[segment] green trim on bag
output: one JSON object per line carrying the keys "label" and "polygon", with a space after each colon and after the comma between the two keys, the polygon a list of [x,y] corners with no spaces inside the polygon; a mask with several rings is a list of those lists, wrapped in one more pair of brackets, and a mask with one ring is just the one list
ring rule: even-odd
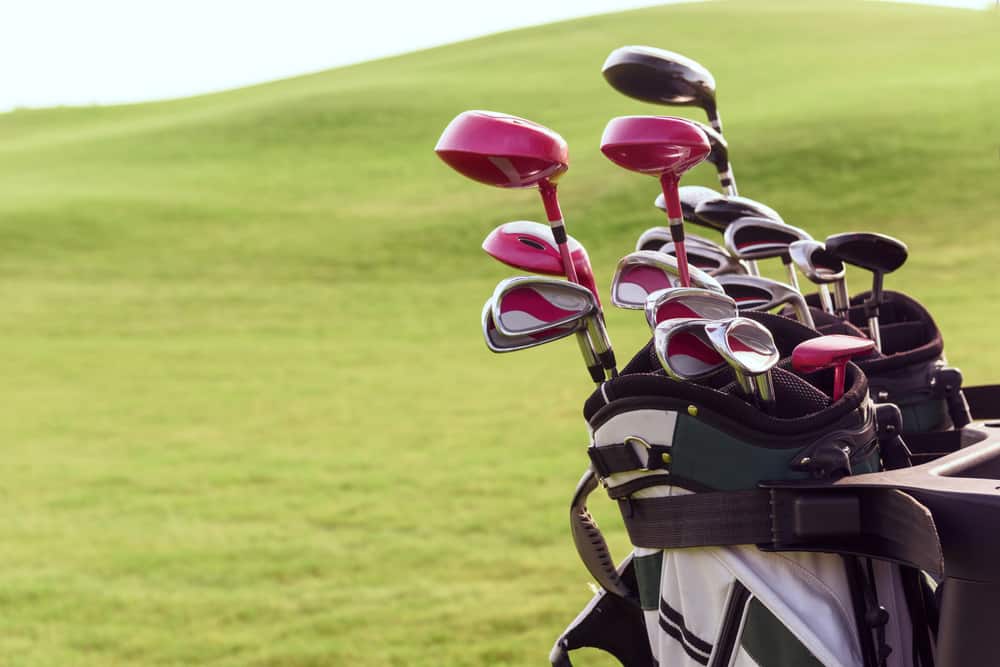
{"label": "green trim on bag", "polygon": [[749,602],[741,642],[741,646],[760,667],[824,667],[821,663],[797,637],[769,610],[755,598]]}
{"label": "green trim on bag", "polygon": [[671,473],[681,478],[692,480],[716,490],[725,491],[747,490],[757,488],[759,482],[765,480],[791,480],[808,478],[807,473],[791,471],[789,464],[801,449],[779,449],[758,447],[730,435],[705,422],[682,413],[678,413],[671,453],[672,457]]}
{"label": "green trim on bag", "polygon": [[636,556],[633,560],[634,568],[640,601],[640,605],[643,610],[657,610],[659,606],[661,572],[662,572],[663,551],[658,551],[653,554],[645,556]]}

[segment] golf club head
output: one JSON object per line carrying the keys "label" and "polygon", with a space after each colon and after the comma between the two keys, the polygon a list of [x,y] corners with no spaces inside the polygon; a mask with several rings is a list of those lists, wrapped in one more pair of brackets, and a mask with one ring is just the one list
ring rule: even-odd
{"label": "golf club head", "polygon": [[870,356],[875,350],[874,342],[870,339],[838,334],[822,336],[804,341],[795,347],[792,356],[792,368],[800,373],[808,373],[845,364],[855,358]]}
{"label": "golf club head", "polygon": [[713,199],[704,200],[698,204],[695,210],[695,217],[704,225],[723,232],[734,221],[743,217],[761,217],[784,222],[779,214],[768,206],[745,197],[733,196],[726,197],[720,195]]}
{"label": "golf club head", "polygon": [[[719,251],[714,248],[696,244],[690,244],[686,249],[688,260],[690,265],[697,268],[714,277],[729,274],[747,274],[746,268],[726,251]],[[676,254],[675,245],[671,242],[660,247],[659,251],[672,255]]]}
{"label": "golf club head", "polygon": [[816,328],[804,297],[790,285],[759,276],[727,274],[718,276],[717,280],[722,286],[726,294],[733,298],[741,311],[747,310],[752,311],[765,312],[786,304],[791,305],[795,311],[797,319],[810,328]]}
{"label": "golf club head", "polygon": [[[685,185],[678,188],[678,195],[680,200],[683,217],[685,221],[696,224],[705,225],[705,223],[699,221],[695,214],[695,210],[698,204],[702,201],[718,198],[721,193],[708,187],[696,185]],[[662,191],[654,201],[654,206],[659,209],[665,212],[667,210],[665,198]]]}
{"label": "golf club head", "polygon": [[727,172],[730,164],[728,149],[728,143],[721,133],[716,130],[709,125],[697,121],[693,121],[705,134],[709,141],[711,148],[710,154],[706,157],[706,161],[712,164],[720,174]]}
{"label": "golf club head", "polygon": [[708,320],[727,319],[736,317],[738,313],[736,302],[726,295],[708,289],[679,287],[657,290],[648,296],[644,308],[647,321],[650,327],[655,328],[661,321],[678,318],[699,318]]}
{"label": "golf club head", "polygon": [[[485,252],[499,261],[514,268],[544,275],[563,276],[563,269],[560,254],[556,246],[551,228],[547,225],[530,221],[512,221],[496,227],[483,241],[482,247]],[[568,237],[568,243],[572,258],[578,273],[585,269],[589,270],[589,258],[583,246],[574,237]]]}
{"label": "golf club head", "polygon": [[668,174],[676,181],[684,173],[705,159],[711,150],[708,139],[700,128],[692,122],[683,118],[652,116],[623,116],[611,119],[606,126],[601,141],[601,151],[610,160],[624,169],[660,177]]}
{"label": "golf club head", "polygon": [[845,264],[827,251],[823,243],[807,239],[792,242],[788,248],[791,259],[802,273],[812,282],[816,284],[826,284],[835,283],[843,279],[845,275]]}
{"label": "golf club head", "polygon": [[675,318],[664,320],[654,327],[654,349],[661,364],[668,376],[679,381],[696,380],[711,374],[726,366],[726,362],[716,350],[706,334],[705,327],[711,320],[700,318]]}
{"label": "golf club head", "polygon": [[566,326],[553,328],[543,332],[528,335],[512,336],[505,335],[497,329],[492,315],[493,303],[492,297],[484,305],[481,316],[482,331],[488,348],[493,352],[502,353],[517,351],[538,346],[567,337],[584,330],[581,322],[572,323]]}
{"label": "golf club head", "polygon": [[[676,257],[656,251],[637,251],[625,256],[619,261],[611,285],[612,304],[625,309],[644,310],[648,295],[658,290],[681,286],[679,265]],[[717,280],[695,267],[689,267],[692,286],[722,293],[725,292]]]}
{"label": "golf club head", "polygon": [[732,221],[726,228],[724,234],[724,242],[727,249],[736,257],[742,260],[764,259],[778,257],[788,257],[789,247],[794,241],[811,240],[811,236],[803,230],[765,217],[742,217]]}
{"label": "golf club head", "polygon": [[435,152],[444,162],[463,175],[475,181],[502,188],[530,188],[545,182],[555,182],[568,168],[568,146],[562,137],[546,127],[522,118],[497,112],[473,110],[461,113],[446,127],[435,148]]}
{"label": "golf club head", "polygon": [[[483,242],[482,247],[485,252],[499,261],[517,269],[545,275],[564,276],[564,269],[560,253],[555,243],[553,233],[549,226],[529,221],[515,221],[502,224],[493,230]],[[580,282],[597,296],[597,291],[589,257],[584,247],[573,237],[567,236],[567,242],[573,263]]]}
{"label": "golf club head", "polygon": [[747,396],[759,399],[762,408],[767,409],[774,402],[774,391],[769,372],[778,362],[780,355],[770,331],[756,321],[739,317],[724,321],[710,322],[704,327],[709,340],[718,353],[734,370],[741,388]]}
{"label": "golf club head", "polygon": [[902,241],[883,234],[860,232],[835,234],[826,239],[825,246],[828,253],[845,263],[865,269],[871,272],[884,275],[893,272],[902,266],[908,258],[908,248]]}
{"label": "golf club head", "polygon": [[829,368],[834,368],[834,376],[832,397],[835,402],[843,396],[846,374],[846,365],[853,358],[870,356],[876,349],[876,343],[872,340],[848,335],[827,335],[805,341],[796,346],[791,357],[793,369],[801,373],[810,373]]}
{"label": "golf club head", "polygon": [[[648,229],[640,235],[636,245],[636,250],[659,250],[664,244],[673,243],[669,227],[661,226],[656,226]],[[692,247],[697,246],[709,248],[721,253],[728,254],[727,250],[716,242],[704,237],[685,232],[685,241],[688,247]]]}
{"label": "golf club head", "polygon": [[697,62],[679,54],[661,49],[645,46],[626,46],[615,50],[608,56],[602,68],[602,73],[611,86],[625,95],[649,103],[665,105],[694,106],[701,107],[712,120],[717,117],[715,80],[709,71]]}
{"label": "golf club head", "polygon": [[503,280],[497,286],[492,297],[493,305],[492,317],[497,329],[503,334],[509,336],[526,336],[564,327],[581,322],[600,313],[593,293],[582,286],[553,278],[528,276],[521,276]]}
{"label": "golf club head", "polygon": [[722,357],[749,375],[756,375],[770,371],[779,360],[780,354],[770,331],[758,322],[747,318],[738,317],[727,320],[710,322],[705,325],[707,337]]}

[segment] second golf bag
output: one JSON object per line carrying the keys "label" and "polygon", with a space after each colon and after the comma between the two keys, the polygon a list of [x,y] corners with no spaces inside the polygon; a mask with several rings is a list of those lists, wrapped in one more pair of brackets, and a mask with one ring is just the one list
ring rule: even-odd
{"label": "second golf bag", "polygon": [[[601,592],[558,642],[552,654],[553,664],[569,664],[566,650],[590,644],[613,652],[624,665],[800,667],[804,665],[906,667],[931,664],[930,590],[916,569],[850,555],[851,549],[822,543],[837,533],[838,509],[817,504],[783,507],[761,484],[829,479],[879,470],[883,456],[894,458],[900,439],[880,434],[866,376],[855,365],[848,366],[847,389],[839,401],[831,401],[832,370],[799,376],[782,364],[772,372],[777,401],[772,415],[747,404],[727,368],[701,382],[677,382],[664,375],[648,345],[616,379],[606,383],[587,401],[584,412],[591,432],[590,465],[618,506],[635,550],[616,572],[595,526],[573,527],[581,555],[609,593]],[[749,314],[770,329],[784,358],[800,342],[819,334],[788,319],[764,314]],[[911,510],[901,498],[899,507],[884,509],[902,532]],[[871,554],[887,548],[886,558],[893,561],[892,546],[868,544],[857,551]],[[895,406],[884,406],[888,412],[900,418]],[[588,524],[584,509],[576,521]]]}

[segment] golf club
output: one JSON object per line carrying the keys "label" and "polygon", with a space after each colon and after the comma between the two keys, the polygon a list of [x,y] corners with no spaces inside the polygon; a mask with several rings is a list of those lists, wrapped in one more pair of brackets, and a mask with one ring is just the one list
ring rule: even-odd
{"label": "golf club", "polygon": [[827,335],[805,341],[796,346],[791,356],[793,369],[801,373],[809,373],[832,367],[834,371],[832,397],[835,402],[843,396],[846,375],[845,371],[847,363],[855,357],[868,356],[875,350],[875,341],[852,336],[840,335]]}
{"label": "golf club", "polygon": [[626,116],[612,119],[605,128],[601,142],[601,152],[616,164],[626,169],[659,177],[667,205],[667,213],[672,239],[676,246],[682,286],[691,286],[684,243],[683,217],[678,194],[678,183],[682,174],[706,158],[710,148],[706,135],[697,126],[683,119],[668,117],[642,116]]}
{"label": "golf club", "polygon": [[768,311],[785,304],[791,305],[799,321],[810,328],[816,327],[804,297],[799,292],[789,285],[763,277],[757,276],[727,274],[719,276],[717,280],[722,286],[726,294],[733,298],[741,310],[760,311]]}
{"label": "golf club", "polygon": [[[565,275],[560,255],[550,228],[540,223],[528,221],[515,221],[502,224],[494,229],[483,241],[482,247],[485,252],[499,261],[517,269],[545,275],[560,276]],[[580,284],[590,289],[600,304],[600,300],[588,254],[583,246],[574,238],[568,235],[567,244]]]}
{"label": "golf club", "polygon": [[[640,310],[644,309],[648,295],[658,290],[681,286],[679,264],[677,257],[656,251],[637,251],[624,256],[618,263],[612,280],[611,291],[611,302],[620,308]],[[723,288],[717,280],[695,267],[690,267],[689,275],[692,286],[723,293]]]}
{"label": "golf club", "polygon": [[496,327],[503,335],[514,337],[536,334],[582,321],[598,359],[611,377],[617,377],[616,363],[598,303],[591,292],[583,286],[551,278],[522,276],[503,280],[497,285],[492,298],[492,317]]}
{"label": "golf club", "polygon": [[723,130],[716,103],[716,85],[713,77],[707,69],[695,61],[674,52],[647,46],[624,46],[613,51],[606,60],[602,68],[602,73],[611,86],[627,96],[654,104],[677,106],[696,106],[704,110],[713,128],[721,134]]}
{"label": "golf club", "polygon": [[894,271],[904,264],[908,256],[907,246],[901,241],[887,235],[860,232],[839,234],[828,237],[825,242],[826,250],[835,258],[847,264],[869,270],[873,275],[873,284],[870,298],[863,304],[868,321],[869,334],[879,351],[883,350],[879,326],[879,310],[882,302],[883,276]]}
{"label": "golf club", "polygon": [[702,318],[675,318],[665,320],[657,324],[654,330],[654,349],[661,365],[669,377],[677,381],[698,380],[724,367],[727,363],[716,349],[706,334],[706,325],[712,321]]}
{"label": "golf club", "polygon": [[[678,196],[681,204],[682,216],[685,221],[703,225],[705,224],[697,220],[695,212],[697,205],[702,201],[714,199],[719,197],[720,193],[713,189],[697,185],[683,185],[678,188]],[[662,192],[654,199],[654,206],[662,211],[666,212],[666,200]]]}
{"label": "golf club", "polygon": [[800,290],[795,268],[789,255],[788,246],[796,240],[811,240],[811,236],[803,230],[768,218],[758,217],[742,217],[730,222],[724,233],[725,245],[732,255],[742,260],[753,260],[779,257],[784,265],[789,279],[789,284],[797,290]]}
{"label": "golf club", "polygon": [[[706,247],[699,244],[687,247],[688,259],[690,266],[698,268],[712,276],[731,274],[737,274],[746,275],[748,272],[745,266],[728,252],[720,252],[714,248]],[[667,254],[675,254],[676,249],[673,243],[666,243],[658,250]]]}
{"label": "golf club", "polygon": [[770,371],[778,362],[780,355],[771,334],[764,326],[753,320],[738,317],[724,321],[710,322],[704,326],[709,340],[720,355],[734,370],[739,385],[745,397],[754,400],[758,407],[767,413],[774,413],[774,387]]}
{"label": "golf club", "polygon": [[646,318],[650,328],[655,328],[661,321],[677,318],[698,318],[710,320],[728,319],[738,316],[737,304],[731,297],[711,290],[696,288],[677,287],[654,291],[648,296],[644,307]]}
{"label": "golf club", "polygon": [[435,148],[437,155],[447,164],[466,177],[492,186],[506,188],[538,188],[563,266],[565,276],[573,283],[579,282],[567,243],[567,234],[556,192],[556,181],[568,168],[568,146],[562,137],[548,128],[523,118],[490,111],[467,111],[460,114],[446,127]]}
{"label": "golf club", "polygon": [[[789,254],[793,262],[808,279],[819,286],[819,294],[824,310],[846,319],[849,308],[849,296],[847,290],[844,263],[827,252],[823,243],[813,240],[799,240],[789,245]],[[832,283],[836,287],[832,301],[827,285]]]}

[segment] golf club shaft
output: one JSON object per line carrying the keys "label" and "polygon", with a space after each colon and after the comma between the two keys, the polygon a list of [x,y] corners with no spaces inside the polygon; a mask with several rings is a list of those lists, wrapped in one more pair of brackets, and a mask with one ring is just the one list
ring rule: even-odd
{"label": "golf club shaft", "polygon": [[758,405],[764,412],[772,414],[775,406],[775,394],[772,375],[770,371],[753,376],[752,380],[755,388],[758,401]]}
{"label": "golf club shaft", "polygon": [[604,368],[594,352],[590,339],[586,330],[580,330],[575,335],[577,342],[591,378],[596,384],[600,384],[604,382],[606,378]]}
{"label": "golf club shaft", "polygon": [[824,311],[831,314],[835,314],[835,309],[829,288],[826,284],[820,284],[818,287],[818,292],[821,305]]}
{"label": "golf club shaft", "polygon": [[553,233],[554,239],[559,251],[566,277],[571,282],[580,284],[571,256],[568,245],[567,234],[556,192],[556,185],[548,181],[542,181],[539,185],[539,189],[546,212],[547,218]]}
{"label": "golf club shaft", "polygon": [[849,320],[850,298],[845,277],[834,283],[834,301],[836,314],[845,320]]}
{"label": "golf club shaft", "polygon": [[836,401],[840,399],[844,393],[846,378],[846,364],[838,364],[834,369],[833,401]]}
{"label": "golf club shaft", "polygon": [[816,327],[807,303],[802,295],[798,295],[798,297],[793,300],[793,307],[796,313],[797,319],[803,324],[814,330]]}
{"label": "golf club shaft", "polygon": [[679,198],[677,178],[673,174],[665,173],[660,178],[661,186],[664,196],[671,235],[675,246],[680,282],[683,287],[691,287],[686,249],[684,239],[683,212]]}
{"label": "golf club shaft", "polygon": [[789,280],[789,284],[798,291],[802,291],[801,290],[796,271],[794,265],[786,253],[782,258]]}

